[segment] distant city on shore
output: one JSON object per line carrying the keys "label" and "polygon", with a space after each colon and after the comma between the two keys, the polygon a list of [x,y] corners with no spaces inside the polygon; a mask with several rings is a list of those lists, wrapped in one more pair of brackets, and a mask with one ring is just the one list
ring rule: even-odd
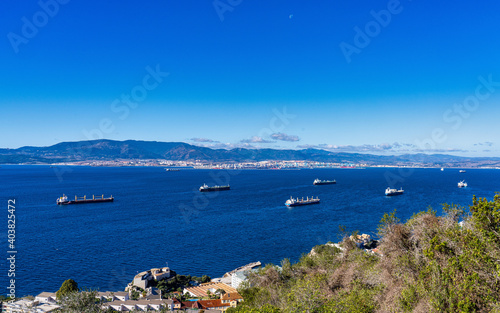
{"label": "distant city on shore", "polygon": [[273,149],[249,149],[237,148],[229,150],[203,147],[177,142],[136,141],[136,140],[119,141],[99,140],[72,142],[64,142],[48,147],[23,147],[16,149],[0,149],[0,164],[42,164],[58,166],[65,165],[110,166],[149,166],[186,167],[198,169],[289,169],[312,168],[352,168],[375,167],[416,167],[459,168],[500,168],[500,158],[472,157],[467,157],[442,154],[425,154],[383,155],[337,152],[318,149],[287,150]]}

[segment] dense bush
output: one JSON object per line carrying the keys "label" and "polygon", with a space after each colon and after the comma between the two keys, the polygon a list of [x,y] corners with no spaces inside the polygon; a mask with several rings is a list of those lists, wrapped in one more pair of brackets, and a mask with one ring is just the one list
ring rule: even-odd
{"label": "dense bush", "polygon": [[499,302],[500,298],[500,195],[497,194],[492,201],[474,198],[468,211],[453,205],[444,205],[445,216],[438,216],[432,209],[416,214],[404,223],[400,223],[395,212],[383,216],[378,230],[381,237],[378,248],[381,254],[372,254],[360,249],[346,236],[342,242],[342,251],[330,246],[314,247],[314,253],[303,255],[298,263],[292,264],[285,258],[280,267],[268,265],[250,276],[240,291],[245,300],[241,306],[227,312],[439,312],[500,312]]}

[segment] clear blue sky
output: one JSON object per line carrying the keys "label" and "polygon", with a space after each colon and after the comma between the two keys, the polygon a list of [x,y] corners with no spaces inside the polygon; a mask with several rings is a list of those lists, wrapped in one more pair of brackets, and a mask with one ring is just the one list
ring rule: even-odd
{"label": "clear blue sky", "polygon": [[500,156],[500,104],[500,24],[498,20],[499,4],[490,1],[437,3],[429,0],[373,1],[298,1],[223,0],[101,1],[52,0],[30,1],[4,0],[0,6],[0,64],[1,148],[15,148],[26,145],[45,146],[64,141],[76,141],[96,138],[177,141],[216,147],[322,148],[337,151],[395,154],[421,152],[481,156]]}

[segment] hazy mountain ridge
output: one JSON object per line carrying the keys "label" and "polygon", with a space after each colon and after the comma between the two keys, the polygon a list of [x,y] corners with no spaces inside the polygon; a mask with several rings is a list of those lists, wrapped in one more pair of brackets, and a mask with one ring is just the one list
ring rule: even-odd
{"label": "hazy mountain ridge", "polygon": [[351,163],[373,165],[415,165],[422,164],[434,166],[500,166],[500,158],[482,158],[464,157],[440,154],[429,155],[423,154],[413,154],[384,156],[369,154],[334,152],[316,149],[291,150],[265,149],[251,149],[237,148],[229,150],[219,149],[214,149],[192,145],[181,142],[166,142],[129,140],[125,141],[103,140],[91,140],[93,141],[63,142],[47,147],[40,147],[26,146],[16,149],[0,149],[0,163],[7,164],[32,163],[36,164],[43,163],[74,162],[80,161],[128,159],[165,159],[175,161],[235,162],[286,160],[299,160],[319,162],[346,163]]}

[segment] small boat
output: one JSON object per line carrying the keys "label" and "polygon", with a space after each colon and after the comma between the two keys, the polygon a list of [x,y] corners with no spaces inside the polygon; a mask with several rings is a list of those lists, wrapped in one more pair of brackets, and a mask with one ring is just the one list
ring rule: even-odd
{"label": "small boat", "polygon": [[385,195],[388,196],[394,196],[403,194],[404,190],[402,188],[398,190],[397,189],[393,189],[389,187],[388,187],[385,192]]}
{"label": "small boat", "polygon": [[312,198],[307,197],[306,199],[302,198],[302,199],[297,198],[295,199],[291,197],[285,203],[286,206],[289,207],[299,206],[313,204],[317,204],[321,201],[320,200],[317,196],[317,198],[311,197]]}
{"label": "small boat", "polygon": [[315,179],[313,183],[313,185],[321,185],[332,184],[336,184],[336,180],[325,180]]}
{"label": "small boat", "polygon": [[459,173],[465,173],[467,171],[465,170],[460,170]]}
{"label": "small boat", "polygon": [[209,186],[205,184],[199,188],[199,191],[202,192],[219,191],[226,190],[230,190],[230,185],[222,186],[214,185],[216,186]]}
{"label": "small boat", "polygon": [[458,183],[458,187],[461,188],[467,187],[467,183],[465,181],[461,181]]}
{"label": "small boat", "polygon": [[444,171],[444,168],[441,168],[441,171]]}
{"label": "small boat", "polygon": [[87,199],[86,196],[78,198],[76,195],[74,200],[69,200],[67,196],[63,194],[64,195],[56,200],[56,204],[59,205],[79,204],[88,203],[109,202],[113,202],[115,200],[112,196],[108,198],[104,198],[104,195],[100,196],[102,197],[97,197],[97,198],[93,195],[92,199]]}

